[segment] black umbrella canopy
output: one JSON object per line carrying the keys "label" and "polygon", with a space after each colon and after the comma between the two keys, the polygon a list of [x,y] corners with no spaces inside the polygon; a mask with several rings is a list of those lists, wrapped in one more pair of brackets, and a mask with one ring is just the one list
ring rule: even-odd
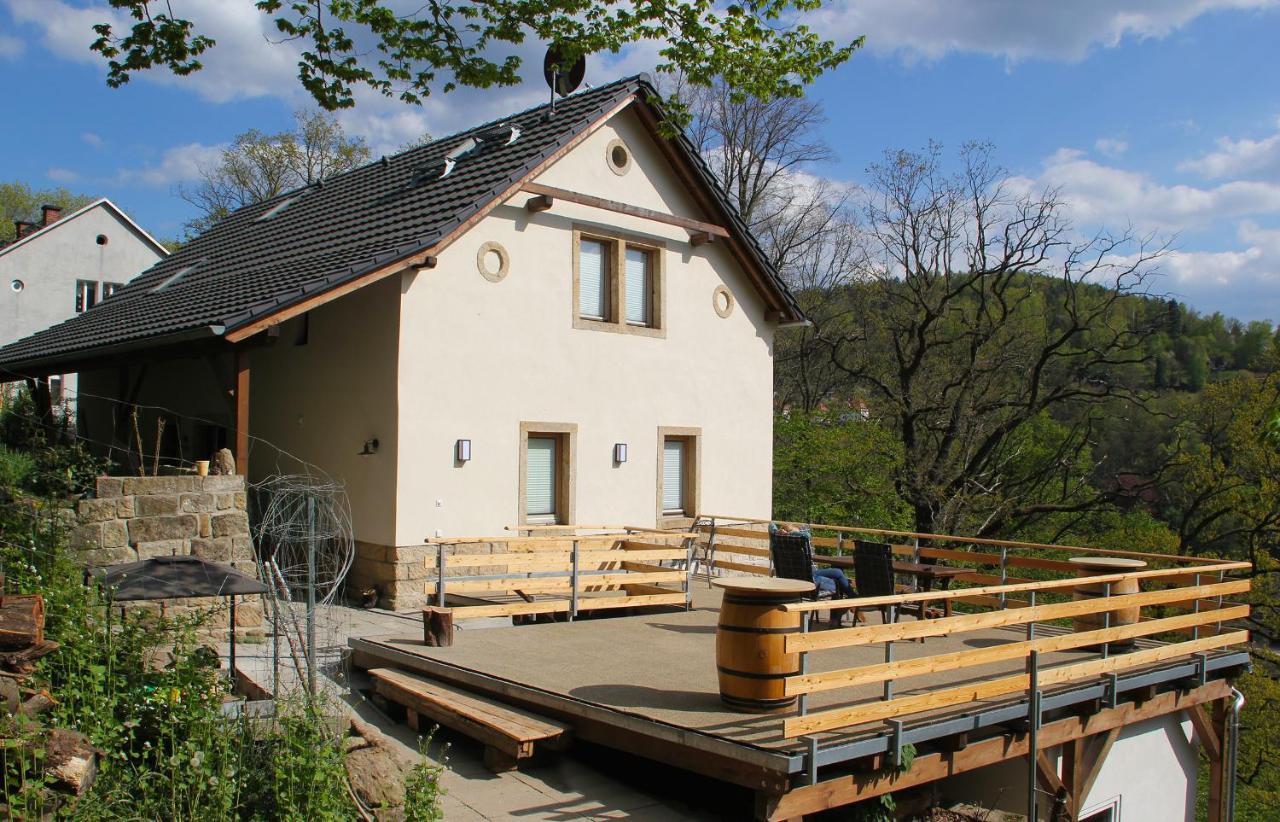
{"label": "black umbrella canopy", "polygon": [[131,601],[197,597],[213,597],[264,593],[269,590],[265,584],[228,566],[210,562],[194,556],[164,556],[131,563],[97,567],[91,570],[104,588],[113,591],[112,598],[116,601]]}

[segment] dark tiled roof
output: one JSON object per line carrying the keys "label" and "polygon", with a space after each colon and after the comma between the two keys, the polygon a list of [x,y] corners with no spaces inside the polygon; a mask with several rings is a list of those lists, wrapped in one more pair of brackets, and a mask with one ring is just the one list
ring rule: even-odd
{"label": "dark tiled roof", "polygon": [[[0,364],[14,369],[30,364],[87,357],[110,350],[216,332],[210,328],[233,330],[270,315],[282,308],[395,261],[429,249],[628,96],[638,92],[643,99],[653,91],[643,77],[632,77],[560,99],[554,117],[545,117],[546,104],[369,164],[276,198],[238,210],[142,274],[93,309],[0,349]],[[449,175],[440,177],[446,156],[466,140],[501,124],[518,127],[521,136],[512,144],[479,151],[459,162]],[[734,227],[770,276],[795,317],[801,314],[688,141],[680,140],[681,146],[723,203]]]}

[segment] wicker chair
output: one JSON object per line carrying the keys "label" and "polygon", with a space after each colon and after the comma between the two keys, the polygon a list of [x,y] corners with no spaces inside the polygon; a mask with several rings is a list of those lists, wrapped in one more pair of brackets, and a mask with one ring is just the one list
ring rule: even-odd
{"label": "wicker chair", "polygon": [[[855,585],[860,596],[870,597],[891,596],[897,593],[893,565],[892,547],[887,544],[862,541],[856,541],[854,552]],[[891,612],[889,606],[870,606],[880,610],[884,623],[896,621],[897,615],[906,610],[913,610],[918,618],[922,618],[922,605],[917,604],[899,606]]]}

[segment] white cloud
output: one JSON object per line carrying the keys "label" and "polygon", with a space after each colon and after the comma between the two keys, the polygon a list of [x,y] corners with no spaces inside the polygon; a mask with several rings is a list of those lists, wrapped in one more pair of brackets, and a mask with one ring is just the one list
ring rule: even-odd
{"label": "white cloud", "polygon": [[1085,226],[1113,226],[1131,223],[1141,229],[1170,233],[1188,229],[1205,228],[1220,220],[1260,215],[1280,214],[1280,184],[1261,181],[1234,181],[1206,188],[1183,185],[1165,185],[1144,174],[1098,163],[1087,158],[1078,150],[1063,148],[1047,158],[1039,178],[1015,177],[1010,183],[1015,189],[1027,191],[1046,186],[1059,189],[1077,224]]}
{"label": "white cloud", "polygon": [[1221,10],[1275,9],[1277,0],[1073,0],[1069,2],[1028,2],[1024,0],[986,0],[982,2],[956,2],[952,0],[834,0],[813,16],[811,25],[825,36],[843,38],[866,34],[868,47],[879,52],[897,54],[908,60],[934,60],[953,52],[983,53],[1015,61],[1030,59],[1080,60],[1097,48],[1114,47],[1126,39],[1164,38],[1206,13]]}
{"label": "white cloud", "polygon": [[198,143],[192,143],[187,145],[173,147],[164,152],[158,163],[149,164],[138,168],[122,169],[116,173],[115,183],[125,185],[162,186],[198,178],[202,168],[207,168],[219,163],[224,146],[218,145],[206,145]]}
{"label": "white cloud", "polygon": [[21,39],[5,35],[0,35],[0,58],[18,58],[25,52],[25,45]]}
{"label": "white cloud", "polygon": [[[213,37],[218,44],[200,57],[204,68],[186,77],[176,77],[162,67],[138,74],[147,81],[189,88],[208,101],[219,102],[264,96],[297,96],[300,91],[296,78],[298,46],[289,42],[273,45],[268,39],[279,40],[269,16],[257,10],[253,3],[218,0],[185,0],[179,14],[194,21],[200,33]],[[98,5],[84,7],[56,0],[6,0],[15,22],[33,27],[41,33],[45,46],[62,58],[106,67],[103,58],[88,49],[95,36],[92,25],[110,21],[118,34],[125,32],[134,23],[125,12]]]}
{"label": "white cloud", "polygon": [[1128,142],[1124,140],[1113,138],[1099,138],[1095,143],[1095,149],[1103,155],[1112,158],[1117,158],[1126,153],[1129,147]]}
{"label": "white cloud", "polygon": [[1245,320],[1262,319],[1280,321],[1280,229],[1264,229],[1251,222],[1243,222],[1236,234],[1243,248],[1220,251],[1196,251],[1176,250],[1161,260],[1159,268],[1164,277],[1161,287],[1178,298],[1201,310],[1216,310]]}
{"label": "white cloud", "polygon": [[1244,138],[1235,141],[1228,137],[1220,137],[1216,142],[1218,149],[1194,160],[1188,160],[1179,166],[1179,170],[1195,172],[1208,179],[1235,178],[1250,175],[1280,180],[1280,118],[1276,120],[1277,132],[1260,140]]}
{"label": "white cloud", "polygon": [[65,184],[78,181],[81,177],[78,173],[71,170],[59,167],[51,167],[46,172],[47,178],[56,182]]}
{"label": "white cloud", "polygon": [[80,134],[80,139],[86,144],[95,149],[100,148],[104,145],[104,141],[102,137],[94,132],[87,131]]}

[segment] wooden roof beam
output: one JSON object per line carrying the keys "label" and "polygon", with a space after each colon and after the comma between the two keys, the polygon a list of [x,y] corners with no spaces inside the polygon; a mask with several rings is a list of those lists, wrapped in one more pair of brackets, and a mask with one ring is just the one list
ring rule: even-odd
{"label": "wooden roof beam", "polygon": [[692,235],[715,236],[726,238],[731,236],[728,230],[722,226],[690,218],[669,214],[638,206],[532,182],[525,182],[521,187],[523,191],[537,196],[525,205],[529,211],[541,211],[550,208],[555,200],[559,200],[680,227],[689,231]]}

